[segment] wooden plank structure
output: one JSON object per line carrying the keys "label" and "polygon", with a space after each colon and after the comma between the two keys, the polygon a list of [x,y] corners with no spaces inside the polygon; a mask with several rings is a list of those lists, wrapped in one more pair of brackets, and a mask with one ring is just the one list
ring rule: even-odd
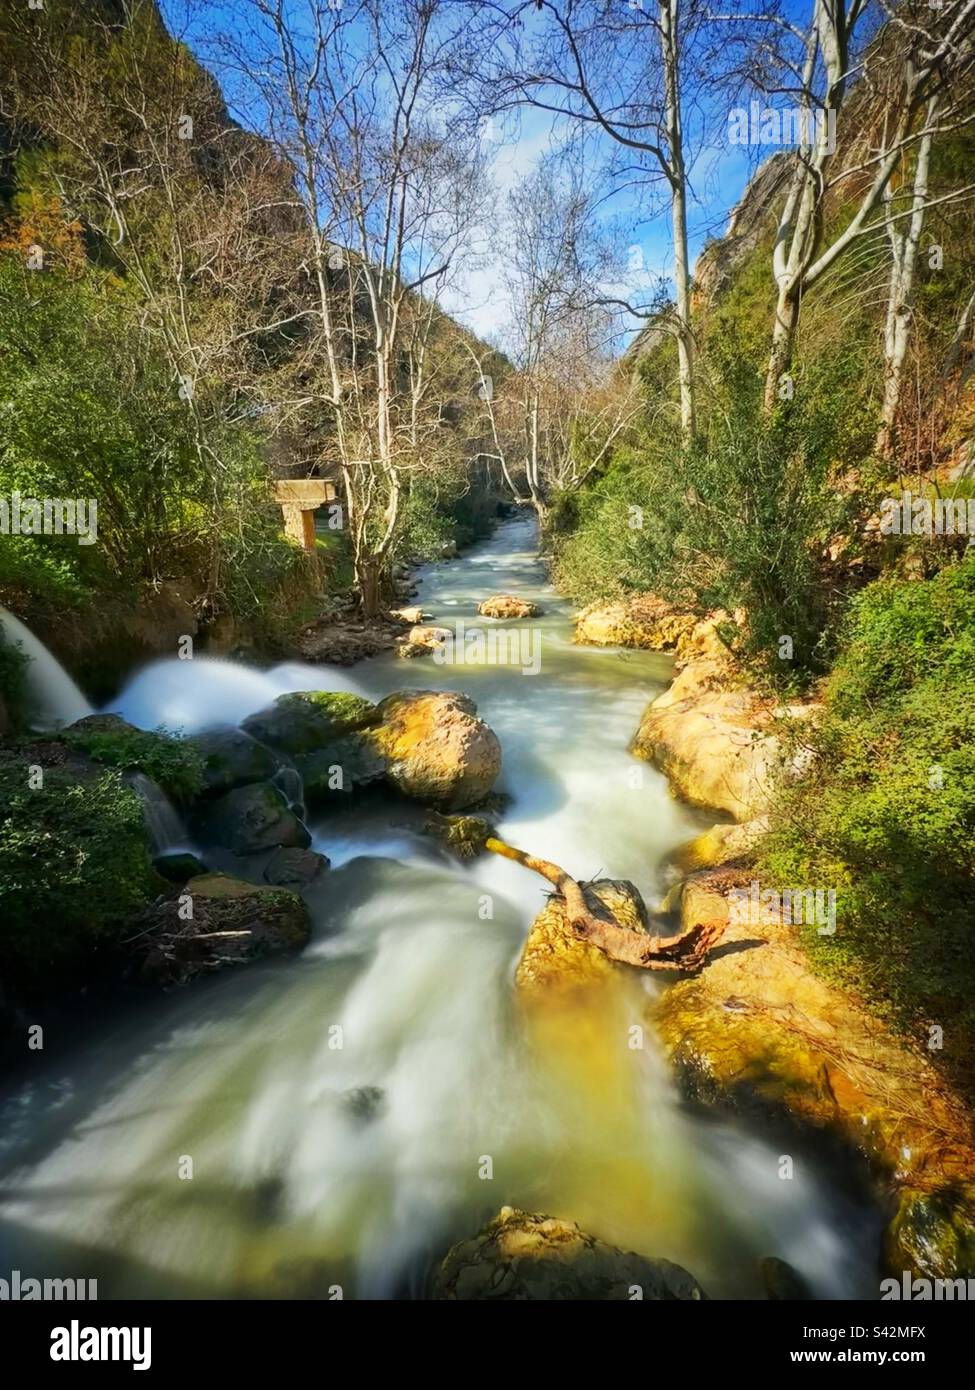
{"label": "wooden plank structure", "polygon": [[335,483],[327,479],[289,479],[277,481],[275,489],[276,500],[283,509],[285,535],[308,552],[315,550],[316,539],[314,513],[321,506],[337,500]]}

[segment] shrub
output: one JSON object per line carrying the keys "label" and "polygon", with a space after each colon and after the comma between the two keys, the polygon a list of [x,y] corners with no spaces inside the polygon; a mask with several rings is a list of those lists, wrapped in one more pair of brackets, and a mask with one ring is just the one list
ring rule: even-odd
{"label": "shrub", "polygon": [[42,788],[31,788],[25,759],[8,756],[0,764],[0,968],[8,981],[29,985],[52,973],[69,974],[90,967],[96,954],[117,941],[126,921],[149,902],[159,882],[153,870],[139,799],[114,770],[81,776],[76,768],[58,766],[45,768]]}
{"label": "shrub", "polygon": [[975,609],[975,556],[925,582],[879,580],[853,602],[838,665],[827,687],[825,717],[812,739],[816,758],[802,780],[787,791],[776,810],[762,857],[762,870],[775,885],[835,887],[837,894],[837,932],[830,938],[808,935],[814,958],[826,974],[864,990],[875,1005],[926,1041],[925,1025],[935,1023],[945,1028],[944,1062],[962,1079],[975,1047],[975,976],[971,905],[975,897]]}
{"label": "shrub", "polygon": [[82,751],[95,762],[121,770],[138,771],[154,781],[168,795],[180,803],[190,801],[202,791],[204,783],[202,756],[192,744],[165,731],[149,732],[122,727],[117,730],[66,730],[60,737],[68,747]]}

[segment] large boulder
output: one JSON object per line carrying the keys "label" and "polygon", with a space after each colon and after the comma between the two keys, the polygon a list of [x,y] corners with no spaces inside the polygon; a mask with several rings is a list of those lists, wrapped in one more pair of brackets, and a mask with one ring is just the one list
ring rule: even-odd
{"label": "large boulder", "polygon": [[363,736],[385,759],[387,780],[403,794],[445,810],[461,810],[481,800],[491,789],[501,769],[501,748],[495,733],[476,716],[476,704],[463,694],[416,691],[389,695],[377,707],[381,722]]}
{"label": "large boulder", "polygon": [[542,612],[539,606],[532,602],[510,594],[498,594],[490,597],[480,603],[477,610],[479,615],[495,619],[519,619],[540,616]]}
{"label": "large boulder", "polygon": [[[192,878],[180,895],[158,899],[135,923],[134,933],[142,959],[142,977],[163,984],[182,983],[203,972],[273,954],[300,950],[310,938],[311,920],[307,908],[299,895],[283,888],[259,886],[224,874],[214,873]],[[193,907],[187,915],[187,896]]]}
{"label": "large boulder", "polygon": [[617,600],[596,602],[583,609],[576,617],[574,641],[581,644],[602,646],[607,645],[659,650],[673,649],[682,637],[692,630],[698,619],[693,615],[676,609],[665,600],[651,593],[644,593]]}
{"label": "large boulder", "polygon": [[305,849],[310,843],[310,836],[306,828],[290,809],[278,789],[271,782],[261,782],[237,788],[223,795],[209,806],[201,818],[200,827],[206,841],[227,848],[240,855],[253,853],[281,846],[296,846]]}
{"label": "large boulder", "polygon": [[383,779],[386,772],[386,761],[384,755],[367,736],[367,730],[348,734],[312,752],[295,758],[295,765],[302,778],[306,798],[313,800],[334,796],[346,795]]}
{"label": "large boulder", "polygon": [[574,1222],[503,1207],[498,1216],[471,1239],[456,1244],[448,1253],[434,1278],[433,1297],[438,1300],[573,1301],[649,1300],[654,1301],[703,1300],[708,1297],[693,1276],[677,1264],[624,1251],[582,1231]]}
{"label": "large boulder", "polygon": [[293,757],[313,752],[349,733],[363,729],[378,721],[377,709],[373,702],[353,693],[313,691],[282,695],[272,705],[246,719],[241,728],[254,738]]}
{"label": "large boulder", "polygon": [[769,716],[750,691],[715,691],[702,696],[673,701],[665,695],[649,704],[631,745],[631,753],[654,764],[667,776],[673,792],[691,805],[724,810],[741,822],[767,814],[776,780],[782,770],[782,752],[778,738],[768,730]]}
{"label": "large boulder", "polygon": [[225,792],[243,786],[271,779],[279,765],[278,760],[270,750],[240,729],[229,727],[209,730],[187,740],[200,755],[203,763],[203,778],[206,791],[213,793]]}

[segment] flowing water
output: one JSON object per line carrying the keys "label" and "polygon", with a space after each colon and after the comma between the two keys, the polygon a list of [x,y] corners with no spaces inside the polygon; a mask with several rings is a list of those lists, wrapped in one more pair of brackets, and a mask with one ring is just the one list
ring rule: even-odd
{"label": "flowing water", "polygon": [[[5,1099],[0,1116],[0,1266],[37,1274],[99,1277],[99,1296],[318,1295],[340,1283],[347,1298],[422,1296],[433,1260],[507,1204],[570,1218],[612,1243],[685,1264],[714,1297],[760,1297],[757,1260],[774,1254],[794,1264],[821,1298],[864,1296],[874,1290],[878,1217],[835,1168],[797,1143],[683,1107],[645,1017],[654,980],[626,972],[587,1007],[523,1018],[511,986],[520,944],[543,899],[540,879],[493,855],[459,866],[421,835],[399,804],[381,802],[311,823],[315,845],[333,864],[307,896],[317,926],[310,946],[299,958],[256,965],[124,1009],[45,1067]],[[468,691],[503,744],[501,835],[583,877],[630,877],[653,905],[666,887],[666,859],[701,823],[669,796],[663,778],[625,752],[644,705],[670,678],[666,656],[574,647],[567,606],[547,585],[530,523],[519,518],[464,558],[423,573],[420,600],[439,625],[474,624],[477,601],[502,590],[539,600],[546,616],[522,625],[541,644],[523,665],[410,663],[385,655],[345,672],[291,663],[264,673],[216,659],[160,662],[134,677],[113,707],[141,726],[191,730],[242,718],[287,689],[347,689],[375,697],[406,686]],[[785,1154],[793,1159],[794,1177],[780,1177]]]}

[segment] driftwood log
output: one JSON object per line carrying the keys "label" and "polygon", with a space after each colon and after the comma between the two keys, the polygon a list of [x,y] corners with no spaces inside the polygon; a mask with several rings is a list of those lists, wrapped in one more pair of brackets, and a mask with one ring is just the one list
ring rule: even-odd
{"label": "driftwood log", "polygon": [[516,862],[539,874],[555,887],[564,899],[566,923],[574,938],[597,947],[612,960],[649,970],[674,970],[691,973],[701,968],[710,950],[723,933],[726,924],[720,918],[697,924],[675,937],[664,938],[633,930],[594,912],[587,901],[583,886],[557,865],[530,855],[494,837],[488,837],[484,843],[485,849]]}

